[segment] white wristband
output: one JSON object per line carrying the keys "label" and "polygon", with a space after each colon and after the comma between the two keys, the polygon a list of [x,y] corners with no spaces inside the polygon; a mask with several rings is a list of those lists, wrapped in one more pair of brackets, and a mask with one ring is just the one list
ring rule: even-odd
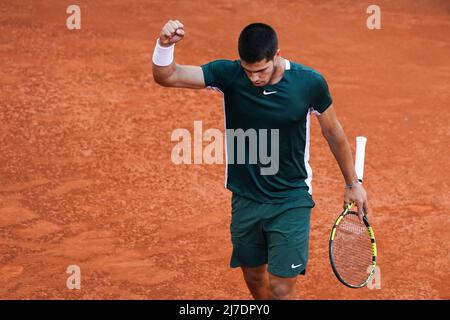
{"label": "white wristband", "polygon": [[166,47],[162,47],[159,43],[159,39],[157,39],[156,44],[153,55],[153,62],[155,65],[162,66],[167,66],[171,64],[173,62],[174,58],[174,48],[175,44],[170,45],[172,46]]}

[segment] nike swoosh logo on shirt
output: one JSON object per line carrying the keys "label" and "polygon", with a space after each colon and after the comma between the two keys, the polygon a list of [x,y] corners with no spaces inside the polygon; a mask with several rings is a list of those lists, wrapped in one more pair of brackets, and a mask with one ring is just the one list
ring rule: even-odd
{"label": "nike swoosh logo on shirt", "polygon": [[291,267],[291,268],[295,269],[293,268],[297,268],[301,266],[302,266],[302,264],[296,265],[292,264]]}
{"label": "nike swoosh logo on shirt", "polygon": [[273,91],[269,92],[264,90],[263,93],[264,95],[268,95],[272,94],[277,93],[277,91]]}

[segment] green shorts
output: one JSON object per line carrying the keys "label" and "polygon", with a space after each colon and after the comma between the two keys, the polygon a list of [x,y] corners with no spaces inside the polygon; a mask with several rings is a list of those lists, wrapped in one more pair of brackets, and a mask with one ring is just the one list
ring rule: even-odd
{"label": "green shorts", "polygon": [[250,267],[256,267],[268,263],[268,271],[276,276],[285,277],[294,277],[300,274],[305,274],[308,257],[308,252],[311,210],[315,205],[311,196],[307,194],[301,199],[280,204],[262,203],[251,200],[233,193],[232,198],[232,215],[230,229],[233,248],[230,264],[232,268],[243,266]]}

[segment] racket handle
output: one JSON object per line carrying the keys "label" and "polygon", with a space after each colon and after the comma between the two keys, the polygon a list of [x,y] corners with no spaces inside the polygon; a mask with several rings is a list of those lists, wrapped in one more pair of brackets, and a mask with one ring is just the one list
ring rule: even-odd
{"label": "racket handle", "polygon": [[365,151],[366,144],[367,142],[367,138],[363,136],[357,136],[356,139],[356,150],[355,165],[355,169],[357,177],[360,182],[362,182],[363,178],[364,171]]}

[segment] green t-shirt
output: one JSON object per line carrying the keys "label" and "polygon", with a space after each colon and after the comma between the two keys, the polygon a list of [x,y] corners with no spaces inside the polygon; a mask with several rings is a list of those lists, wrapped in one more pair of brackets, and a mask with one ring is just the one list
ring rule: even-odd
{"label": "green t-shirt", "polygon": [[[239,60],[216,60],[201,66],[203,71],[206,86],[222,92],[224,96],[225,125],[227,134],[225,141],[227,147],[226,188],[240,195],[264,203],[278,203],[305,198],[312,194],[312,171],[309,163],[310,113],[322,113],[333,103],[325,80],[320,73],[310,68],[287,60],[283,77],[278,83],[259,87],[253,85],[241,66]],[[243,150],[238,150],[239,142],[236,136],[228,135],[229,131],[240,132],[248,133]],[[267,156],[274,156],[270,164],[260,156],[260,149],[265,147]],[[278,145],[278,167],[274,164],[276,158],[272,146]],[[254,141],[249,137],[256,134],[256,150]],[[243,153],[245,157],[244,164],[239,156]],[[256,153],[257,159],[251,159]]]}

